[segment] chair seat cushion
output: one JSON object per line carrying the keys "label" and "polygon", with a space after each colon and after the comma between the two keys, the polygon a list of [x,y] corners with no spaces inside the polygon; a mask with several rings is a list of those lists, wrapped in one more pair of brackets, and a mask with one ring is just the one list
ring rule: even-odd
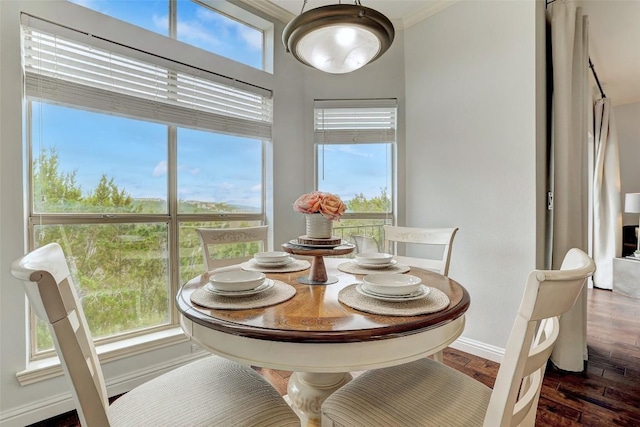
{"label": "chair seat cushion", "polygon": [[428,359],[421,359],[414,362],[393,367],[369,371],[356,378],[331,395],[322,405],[323,426],[367,427],[380,426],[459,426],[463,427],[482,426],[492,390],[478,381],[441,363]]}
{"label": "chair seat cushion", "polygon": [[214,356],[202,359],[176,369],[147,382],[118,398],[109,408],[109,418],[111,427],[122,426],[190,426],[258,426],[265,427],[300,426],[300,420],[274,388],[258,374],[249,367]]}

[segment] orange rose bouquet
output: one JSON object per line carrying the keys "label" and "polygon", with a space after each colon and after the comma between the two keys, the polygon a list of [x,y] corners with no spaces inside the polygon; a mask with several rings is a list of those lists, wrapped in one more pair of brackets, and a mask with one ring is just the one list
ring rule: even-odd
{"label": "orange rose bouquet", "polygon": [[328,220],[339,220],[342,215],[346,210],[346,206],[339,197],[333,194],[317,191],[312,192],[301,196],[293,203],[293,209],[298,212],[308,214],[319,213]]}

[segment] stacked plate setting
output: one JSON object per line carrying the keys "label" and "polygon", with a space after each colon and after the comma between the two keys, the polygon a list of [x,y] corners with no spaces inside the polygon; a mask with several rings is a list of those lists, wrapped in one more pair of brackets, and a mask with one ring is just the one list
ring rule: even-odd
{"label": "stacked plate setting", "polygon": [[213,274],[209,277],[209,282],[205,285],[204,289],[216,295],[231,297],[241,297],[253,295],[266,291],[274,286],[273,280],[267,278],[264,273],[240,270],[232,270]]}
{"label": "stacked plate setting", "polygon": [[363,295],[379,300],[395,302],[411,301],[425,297],[429,292],[429,288],[421,284],[421,278],[414,276],[405,274],[385,273],[378,273],[365,276],[362,283],[356,285],[356,291]]}
{"label": "stacked plate setting", "polygon": [[270,252],[260,252],[256,253],[251,261],[256,265],[262,267],[267,267],[276,268],[285,266],[295,261],[288,253],[284,252],[276,251]]}
{"label": "stacked plate setting", "polygon": [[387,253],[375,252],[371,252],[367,253],[362,253],[356,254],[354,263],[359,266],[364,268],[379,269],[383,269],[388,268],[397,264],[397,261],[393,259],[393,255]]}
{"label": "stacked plate setting", "polygon": [[334,249],[341,246],[349,244],[339,239],[326,239],[328,243],[321,243],[322,239],[318,239],[312,240],[316,243],[306,243],[300,240],[305,236],[300,236],[299,238],[290,240],[288,243],[291,245],[302,248],[311,249]]}

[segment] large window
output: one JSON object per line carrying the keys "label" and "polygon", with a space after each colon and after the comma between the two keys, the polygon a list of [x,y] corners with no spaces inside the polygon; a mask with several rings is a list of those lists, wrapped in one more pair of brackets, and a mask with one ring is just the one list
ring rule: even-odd
{"label": "large window", "polygon": [[[216,75],[192,74],[185,64],[167,65],[166,59],[126,55],[129,49],[103,40],[92,46],[83,35],[25,15],[23,21],[26,98],[27,147],[29,155],[29,230],[32,249],[53,241],[63,245],[94,338],[111,341],[176,325],[172,299],[179,284],[205,270],[195,227],[239,227],[264,224],[264,143],[271,138],[271,97],[269,91]],[[47,355],[53,344],[45,326],[32,319],[32,357]]]}
{"label": "large window", "polygon": [[174,38],[180,41],[258,69],[266,69],[265,56],[272,53],[272,49],[267,46],[271,42],[273,30],[272,24],[248,13],[230,3],[210,0],[193,1],[189,0],[70,0],[72,2],[151,31]]}
{"label": "large window", "polygon": [[374,237],[379,243],[382,235],[382,225],[393,223],[396,138],[396,100],[325,100],[315,102],[314,120],[316,155],[316,180],[318,189],[339,195],[347,205],[347,211],[340,222],[333,227],[338,235],[348,240],[351,235],[362,235]]}

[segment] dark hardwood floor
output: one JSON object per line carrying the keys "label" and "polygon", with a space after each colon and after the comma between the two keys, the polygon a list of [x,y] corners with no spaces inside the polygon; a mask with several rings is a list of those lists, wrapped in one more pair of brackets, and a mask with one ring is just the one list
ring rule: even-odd
{"label": "dark hardwood floor", "polygon": [[[585,373],[570,373],[559,371],[550,365],[545,376],[538,411],[536,427],[583,426],[603,427],[616,426],[640,426],[640,300],[626,297],[610,291],[594,289],[589,291],[588,302],[588,341],[589,359]],[[492,387],[499,367],[496,363],[453,349],[447,349],[444,353],[445,364],[453,367]],[[281,393],[285,395],[289,372],[258,369]],[[76,414],[72,412],[31,426],[46,427],[79,426]]]}

